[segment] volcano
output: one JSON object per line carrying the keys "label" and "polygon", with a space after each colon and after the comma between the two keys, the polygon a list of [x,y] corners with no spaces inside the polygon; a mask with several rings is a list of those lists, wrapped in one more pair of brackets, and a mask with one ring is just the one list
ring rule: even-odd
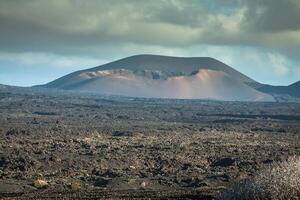
{"label": "volcano", "polygon": [[43,86],[43,87],[101,94],[130,96],[135,97],[160,98],[197,99],[206,99],[232,101],[275,101],[272,96],[256,89],[250,86],[260,84],[227,65],[213,58],[207,57],[175,57],[152,55],[138,55],[129,57],[86,70],[77,71],[62,77]]}

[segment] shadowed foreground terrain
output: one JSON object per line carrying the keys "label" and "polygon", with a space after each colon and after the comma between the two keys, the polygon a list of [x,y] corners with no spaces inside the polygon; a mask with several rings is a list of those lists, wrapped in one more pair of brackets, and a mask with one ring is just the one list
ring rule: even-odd
{"label": "shadowed foreground terrain", "polygon": [[[247,179],[259,170],[273,163],[282,161],[293,155],[300,155],[300,103],[253,103],[210,101],[131,98],[112,96],[75,95],[71,93],[53,92],[47,94],[43,92],[34,92],[30,90],[14,91],[3,88],[0,91],[0,196],[4,199],[37,199],[47,197],[54,199],[63,197],[71,199],[78,198],[87,199],[108,198],[117,199],[152,198],[215,199],[220,192],[239,181]],[[48,184],[43,188],[39,189],[33,184],[38,180],[45,180]]]}

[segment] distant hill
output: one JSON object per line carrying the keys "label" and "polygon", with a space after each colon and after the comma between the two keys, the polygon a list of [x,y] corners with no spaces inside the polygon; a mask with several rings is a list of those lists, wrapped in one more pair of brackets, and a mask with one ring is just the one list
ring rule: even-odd
{"label": "distant hill", "polygon": [[257,91],[258,90],[265,93],[271,94],[275,94],[280,95],[278,94],[285,95],[291,95],[289,96],[300,98],[300,81],[297,82],[288,86],[276,86],[266,85],[262,85],[259,87],[257,87]]}
{"label": "distant hill", "polygon": [[119,60],[93,68],[72,73],[42,86],[42,87],[69,90],[89,92],[103,94],[108,94],[141,97],[168,98],[200,99],[228,100],[233,101],[274,101],[274,98],[270,95],[257,90],[249,85],[253,84],[257,84],[257,82],[223,63],[215,59],[207,57],[194,57],[188,58],[151,55],[138,55]]}

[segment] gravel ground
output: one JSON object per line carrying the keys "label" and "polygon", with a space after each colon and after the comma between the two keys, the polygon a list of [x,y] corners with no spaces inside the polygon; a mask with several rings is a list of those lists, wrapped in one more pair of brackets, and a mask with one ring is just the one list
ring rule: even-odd
{"label": "gravel ground", "polygon": [[[272,163],[282,161],[293,155],[300,155],[300,103],[252,103],[186,100],[146,99],[104,96],[66,94],[53,92],[49,93],[26,91],[11,91],[7,89],[0,89],[0,195],[4,199],[38,199],[43,197],[73,199],[77,198],[88,199],[98,198],[127,199],[155,198],[212,199],[216,198],[218,193],[236,182],[250,177],[259,170]],[[46,185],[40,188],[35,185],[37,180],[45,181]]]}

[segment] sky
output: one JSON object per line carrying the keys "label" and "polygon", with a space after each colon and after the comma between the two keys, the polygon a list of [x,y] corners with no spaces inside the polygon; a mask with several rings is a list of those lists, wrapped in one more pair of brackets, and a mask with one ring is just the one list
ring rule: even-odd
{"label": "sky", "polygon": [[300,0],[168,0],[35,0],[0,0],[0,84],[4,84],[20,86],[29,86],[46,83],[74,71],[93,67],[125,57],[140,54],[154,54],[174,56],[192,57],[205,56],[216,58],[252,78],[262,83],[277,85],[287,85],[300,80]]}

